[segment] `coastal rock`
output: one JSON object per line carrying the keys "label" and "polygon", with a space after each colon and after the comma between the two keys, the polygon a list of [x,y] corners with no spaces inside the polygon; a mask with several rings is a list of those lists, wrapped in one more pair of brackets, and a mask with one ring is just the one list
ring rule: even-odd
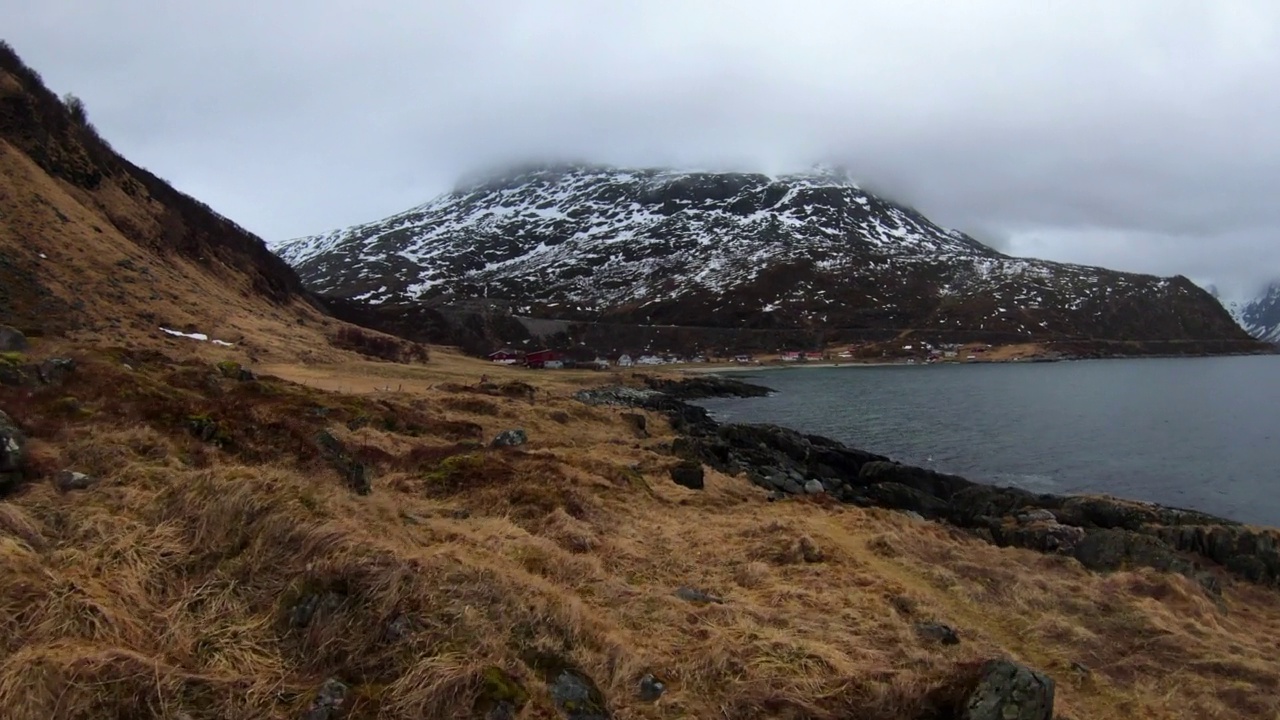
{"label": "coastal rock", "polygon": [[642,390],[620,386],[580,390],[573,395],[578,401],[588,405],[599,406],[644,407],[655,398],[662,395],[653,390]]}
{"label": "coastal rock", "polygon": [[821,494],[821,493],[825,492],[825,486],[818,480],[809,480],[804,483],[803,488],[804,492],[811,495]]}
{"label": "coastal rock", "polygon": [[1072,554],[1077,546],[1086,536],[1086,530],[1076,526],[1063,525],[1055,522],[1039,522],[1027,524],[1020,524],[1012,526],[998,526],[990,528],[994,541],[998,544],[1027,548],[1049,553]]}
{"label": "coastal rock", "polygon": [[[942,500],[947,500],[960,491],[973,487],[974,483],[958,476],[942,474],[931,470],[882,460],[865,463],[860,469],[857,480],[860,485],[894,483]],[[919,508],[900,508],[904,509],[915,509],[920,512]]]}
{"label": "coastal rock", "polygon": [[1179,526],[1158,528],[1155,532],[1164,542],[1177,549],[1202,555],[1226,567],[1233,572],[1251,581],[1271,585],[1280,584],[1280,531],[1255,529],[1232,526]]}
{"label": "coastal rock", "polygon": [[934,496],[917,489],[895,482],[882,482],[853,490],[857,495],[855,501],[859,504],[901,510],[913,511],[926,518],[935,518],[946,517],[951,509],[946,502]]}
{"label": "coastal rock", "polygon": [[743,398],[767,396],[773,392],[771,389],[730,378],[711,376],[686,377],[678,380],[648,376],[642,376],[647,388],[679,400],[734,397]]}
{"label": "coastal rock", "polygon": [[[584,402],[610,402],[664,413],[680,436],[671,444],[671,453],[683,460],[745,478],[768,491],[769,501],[806,493],[806,481],[818,480],[826,490],[842,502],[895,509],[954,524],[993,544],[1014,546],[1077,557],[1088,568],[1104,572],[1123,567],[1146,566],[1169,572],[1182,572],[1216,593],[1217,580],[1179,552],[1205,558],[1250,581],[1280,586],[1280,532],[1245,528],[1238,523],[1193,511],[1107,497],[1067,497],[978,483],[956,476],[891,461],[887,458],[845,446],[837,441],[770,425],[717,424],[703,409],[661,392],[618,387],[579,392]],[[704,384],[697,390],[674,392],[696,397],[709,391]],[[679,381],[663,381],[650,387],[679,388]],[[696,472],[690,466],[688,480],[696,486]],[[1095,534],[1112,529],[1121,534]]]}
{"label": "coastal rock", "polygon": [[26,458],[26,440],[24,435],[8,415],[0,410],[0,496],[7,494],[18,487],[22,481]]}
{"label": "coastal rock", "polygon": [[1034,523],[1038,522],[1049,523],[1058,523],[1057,518],[1052,511],[1044,509],[1034,509],[1017,515],[1017,520],[1022,523]]}
{"label": "coastal rock", "polygon": [[1198,582],[1207,591],[1217,596],[1221,591],[1216,578],[1212,574],[1204,572],[1192,562],[1180,555],[1157,537],[1128,530],[1101,529],[1088,531],[1085,538],[1076,545],[1073,555],[1087,568],[1099,571],[1113,571],[1135,566],[1146,566],[1165,572],[1182,574]]}
{"label": "coastal rock", "polygon": [[1019,664],[1006,660],[991,660],[982,667],[977,684],[964,703],[960,715],[961,720],[1051,720],[1053,716],[1055,682],[1045,675]]}
{"label": "coastal rock", "polygon": [[1149,525],[1171,526],[1192,525],[1234,526],[1238,523],[1199,512],[1107,497],[1073,497],[1062,499],[1060,507],[1055,509],[1058,521],[1065,524],[1108,529],[1140,530]]}
{"label": "coastal rock", "polygon": [[702,490],[704,486],[705,471],[701,463],[690,460],[686,460],[673,467],[669,472],[672,481],[684,487],[695,490]]}
{"label": "coastal rock", "polygon": [[522,429],[510,429],[502,432],[497,435],[492,442],[491,446],[496,448],[501,447],[514,447],[526,444],[528,439],[526,432]]}

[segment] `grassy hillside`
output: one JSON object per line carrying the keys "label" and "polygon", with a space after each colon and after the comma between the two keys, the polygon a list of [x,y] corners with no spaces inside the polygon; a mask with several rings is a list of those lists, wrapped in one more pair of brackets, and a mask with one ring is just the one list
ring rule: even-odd
{"label": "grassy hillside", "polygon": [[[651,437],[639,439],[618,412],[581,405],[569,397],[574,387],[606,379],[597,373],[541,375],[483,365],[443,352],[426,368],[383,364],[273,365],[272,375],[245,382],[207,360],[86,350],[63,386],[0,390],[0,405],[30,437],[31,483],[0,503],[0,623],[0,704],[12,718],[298,718],[330,677],[348,687],[347,718],[481,717],[489,706],[510,699],[526,718],[560,717],[548,688],[567,667],[596,684],[602,704],[618,718],[940,717],[982,659],[1007,654],[1057,679],[1059,715],[1072,718],[1273,718],[1280,709],[1277,592],[1229,580],[1220,601],[1186,578],[1147,571],[1094,575],[1069,559],[994,547],[940,524],[813,499],[770,503],[748,482],[709,471],[706,490],[688,490],[668,480],[670,432],[658,416],[649,417]],[[919,634],[916,623],[935,621],[956,627],[962,642],[947,646]],[[502,429],[525,428],[529,445],[493,450],[486,442]],[[59,492],[54,475],[67,468],[97,479],[89,488]],[[658,703],[641,701],[636,684],[649,672],[668,684]],[[372,491],[362,495],[349,484],[355,462],[372,470]],[[684,585],[717,596],[724,603],[694,604],[675,594]],[[490,374],[497,390],[476,391],[480,374]]]}

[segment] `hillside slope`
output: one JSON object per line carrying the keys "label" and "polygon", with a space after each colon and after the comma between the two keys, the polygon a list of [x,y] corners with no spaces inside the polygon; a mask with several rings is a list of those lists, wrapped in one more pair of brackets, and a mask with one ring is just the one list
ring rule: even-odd
{"label": "hillside slope", "polygon": [[88,122],[82,107],[59,100],[7,44],[0,43],[0,322],[31,335],[104,345],[197,347],[191,339],[165,333],[162,328],[206,336],[234,346],[239,356],[339,358],[345,355],[331,350],[329,336],[342,326],[311,298],[293,271],[253,235],[116,153]]}
{"label": "hillside slope", "polygon": [[275,248],[318,293],[374,303],[443,302],[458,298],[506,298],[521,312],[539,317],[712,327],[913,329],[955,334],[1005,334],[1011,339],[1105,338],[1131,340],[1248,339],[1210,295],[1183,277],[1164,278],[1005,256],[961,233],[939,227],[919,213],[868,193],[840,174],[826,171],[787,176],[569,166],[529,169],[464,185],[433,201],[384,220],[280,244]]}

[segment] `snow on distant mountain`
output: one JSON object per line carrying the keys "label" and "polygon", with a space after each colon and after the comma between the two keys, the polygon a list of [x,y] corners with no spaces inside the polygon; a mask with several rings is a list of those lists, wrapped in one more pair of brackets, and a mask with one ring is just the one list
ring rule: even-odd
{"label": "snow on distant mountain", "polygon": [[995,332],[1024,337],[1243,339],[1244,335],[1210,295],[1183,277],[1165,278],[1006,256],[962,233],[940,227],[916,211],[868,193],[842,173],[826,170],[784,176],[576,166],[528,168],[466,184],[439,198],[383,220],[279,244],[274,250],[295,267],[310,288],[323,294],[375,304],[486,298],[508,299],[521,312],[548,317],[713,327],[915,329]]}
{"label": "snow on distant mountain", "polygon": [[1280,343],[1280,280],[1269,286],[1259,297],[1244,305],[1241,309],[1239,314],[1240,322],[1246,331],[1258,339],[1273,343]]}

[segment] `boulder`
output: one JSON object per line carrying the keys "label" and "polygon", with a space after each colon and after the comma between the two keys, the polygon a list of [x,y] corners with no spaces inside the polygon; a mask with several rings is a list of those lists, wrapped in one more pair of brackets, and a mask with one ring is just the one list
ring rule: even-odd
{"label": "boulder", "polygon": [[918,635],[923,638],[937,642],[943,645],[955,645],[960,643],[960,639],[955,629],[948,625],[936,622],[926,622],[916,624],[915,629]]}
{"label": "boulder", "polygon": [[687,460],[679,463],[669,471],[671,479],[677,484],[693,490],[702,490],[704,486],[705,470],[700,462]]}
{"label": "boulder", "polygon": [[76,368],[75,360],[68,358],[49,358],[36,365],[37,376],[40,382],[47,385],[60,385]]}
{"label": "boulder", "polygon": [[1054,523],[1058,523],[1057,518],[1052,511],[1040,508],[1041,509],[1035,509],[1017,514],[1017,520],[1022,523],[1033,523],[1037,522]]}
{"label": "boulder", "polygon": [[1053,553],[1066,554],[1074,553],[1076,546],[1086,537],[1086,530],[1076,526],[1063,525],[1055,522],[1036,522],[1011,526],[993,525],[990,529],[994,541],[1001,545],[1009,545]]}
{"label": "boulder", "polygon": [[1099,571],[1115,571],[1134,566],[1152,567],[1160,571],[1193,574],[1195,569],[1190,561],[1180,556],[1159,538],[1127,530],[1113,529],[1096,529],[1087,532],[1084,538],[1076,545],[1073,554],[1086,568]]}
{"label": "boulder", "polygon": [[602,693],[590,678],[573,669],[563,669],[549,686],[550,695],[555,706],[567,720],[609,720],[610,716]]}
{"label": "boulder", "polygon": [[637,437],[642,438],[650,437],[647,428],[647,419],[644,415],[637,413],[623,413],[620,417],[626,424],[630,426]]}
{"label": "boulder", "polygon": [[349,687],[337,679],[331,678],[324,682],[318,690],[307,709],[301,717],[301,720],[338,720],[344,716],[349,692]]}
{"label": "boulder", "polygon": [[638,696],[641,701],[649,703],[655,702],[662,696],[665,691],[665,684],[656,678],[651,674],[646,674],[641,679],[639,683]]}
{"label": "boulder", "polygon": [[885,461],[873,461],[864,464],[861,468],[857,480],[859,484],[868,485],[890,482],[896,483],[943,500],[949,499],[960,491],[975,486],[972,482],[958,476],[944,474],[922,468]]}
{"label": "boulder", "polygon": [[870,505],[898,510],[913,511],[926,518],[935,518],[947,516],[949,509],[948,504],[939,498],[912,487],[895,482],[881,482],[870,486],[852,488],[859,504]]}
{"label": "boulder", "polygon": [[1280,531],[1218,525],[1206,526],[1186,526],[1162,527],[1155,531],[1160,538],[1173,548],[1201,555],[1254,582],[1273,585],[1280,584]]}
{"label": "boulder", "polygon": [[1055,684],[1053,680],[1041,673],[1008,660],[991,660],[984,664],[975,687],[963,702],[959,716],[963,720],[1052,720],[1053,715]]}
{"label": "boulder", "polygon": [[12,327],[5,325],[0,325],[0,352],[25,352],[28,348],[28,343],[24,334],[20,331]]}
{"label": "boulder", "polygon": [[491,443],[491,447],[514,447],[526,444],[528,440],[526,432],[522,429],[509,429],[498,434]]}
{"label": "boulder", "polygon": [[825,488],[821,481],[814,479],[804,482],[803,489],[805,493],[813,495],[825,492]]}
{"label": "boulder", "polygon": [[675,592],[676,597],[686,601],[701,604],[723,604],[725,601],[721,598],[696,589],[688,586],[681,586]]}
{"label": "boulder", "polygon": [[358,495],[369,495],[372,490],[373,469],[361,461],[351,460],[347,464],[345,470],[345,478],[347,486]]}
{"label": "boulder", "polygon": [[22,482],[26,461],[26,440],[24,435],[7,414],[0,410],[0,497],[16,488]]}
{"label": "boulder", "polygon": [[83,473],[69,470],[63,470],[56,475],[54,479],[54,484],[57,490],[62,493],[88,489],[97,483],[97,479]]}

